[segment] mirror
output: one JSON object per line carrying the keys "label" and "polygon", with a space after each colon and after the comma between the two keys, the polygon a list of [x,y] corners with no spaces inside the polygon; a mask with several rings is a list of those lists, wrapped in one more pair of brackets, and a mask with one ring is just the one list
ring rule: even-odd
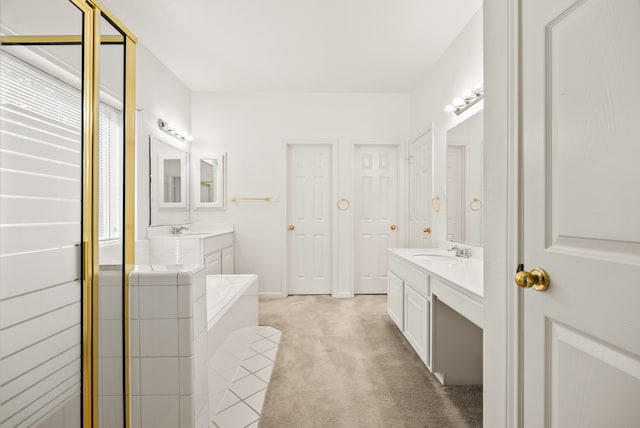
{"label": "mirror", "polygon": [[194,205],[196,209],[209,208],[225,208],[225,165],[226,155],[222,154],[203,154],[197,158],[196,167],[194,170],[194,176],[193,180],[194,184],[193,194],[196,195],[194,201]]}
{"label": "mirror", "polygon": [[447,136],[447,177],[446,186],[447,240],[470,245],[483,246],[483,112],[479,111],[448,131]]}
{"label": "mirror", "polygon": [[189,158],[188,153],[175,145],[171,144],[151,136],[149,142],[150,164],[150,191],[151,212],[150,225],[171,224],[177,222],[185,221],[182,212],[188,213],[188,166]]}

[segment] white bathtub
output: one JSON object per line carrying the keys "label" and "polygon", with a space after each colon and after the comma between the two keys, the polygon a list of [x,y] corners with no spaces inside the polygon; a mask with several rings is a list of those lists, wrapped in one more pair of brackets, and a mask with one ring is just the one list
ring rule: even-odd
{"label": "white bathtub", "polygon": [[258,323],[258,276],[251,274],[241,275],[206,275],[207,322],[207,338],[208,350],[207,354],[209,403],[210,417],[216,414],[224,400],[224,396],[240,367],[242,360],[245,355],[254,336]]}

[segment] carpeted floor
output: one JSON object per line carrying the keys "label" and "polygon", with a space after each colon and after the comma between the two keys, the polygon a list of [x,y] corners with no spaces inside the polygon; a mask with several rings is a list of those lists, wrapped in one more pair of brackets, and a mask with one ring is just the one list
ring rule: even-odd
{"label": "carpeted floor", "polygon": [[328,296],[294,296],[284,299],[260,300],[260,324],[274,326],[282,331],[281,342],[265,401],[259,427],[264,428],[301,428],[305,427],[334,428],[342,427],[349,428],[477,427],[482,425],[482,387],[442,386],[422,363],[386,313],[386,296],[358,296],[352,299],[335,299]]}

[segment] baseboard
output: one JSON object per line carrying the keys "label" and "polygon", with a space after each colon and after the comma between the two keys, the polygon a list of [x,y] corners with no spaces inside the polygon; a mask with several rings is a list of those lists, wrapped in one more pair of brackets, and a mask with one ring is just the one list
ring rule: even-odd
{"label": "baseboard", "polygon": [[260,293],[259,291],[259,298],[271,299],[276,298],[280,298],[287,297],[280,292],[265,292],[261,291]]}
{"label": "baseboard", "polygon": [[338,292],[332,294],[332,297],[337,298],[352,298],[354,297],[353,293],[347,292]]}

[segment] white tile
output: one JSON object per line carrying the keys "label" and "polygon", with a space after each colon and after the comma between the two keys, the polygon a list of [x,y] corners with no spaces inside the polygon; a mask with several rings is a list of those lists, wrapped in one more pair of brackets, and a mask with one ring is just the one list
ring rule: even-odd
{"label": "white tile", "polygon": [[166,320],[140,320],[140,349],[142,357],[170,357],[179,355],[178,336],[178,319],[168,319]]}
{"label": "white tile", "polygon": [[193,317],[193,287],[189,286],[177,286],[178,298],[178,318],[189,318]]}
{"label": "white tile", "polygon": [[205,295],[206,289],[206,277],[204,273],[195,275],[194,276],[194,280],[192,285],[193,287],[193,299],[194,301]]}
{"label": "white tile", "polygon": [[193,395],[188,395],[186,396],[180,396],[180,428],[194,428],[194,414]]}
{"label": "white tile", "polygon": [[259,414],[261,414],[266,394],[266,389],[260,391],[245,399],[244,400],[246,404],[247,404],[254,410]]}
{"label": "white tile", "polygon": [[141,393],[143,396],[150,395],[177,395],[180,393],[179,382],[179,358],[142,358],[140,362],[141,368]]}
{"label": "white tile", "polygon": [[141,395],[141,379],[140,362],[140,358],[134,357],[136,358],[130,358],[130,391],[131,395]]}
{"label": "white tile", "polygon": [[268,358],[272,361],[275,361],[276,359],[278,348],[276,347],[262,353],[262,355]]}
{"label": "white tile", "polygon": [[177,298],[177,286],[146,286],[139,289],[140,319],[164,319],[177,318],[177,309],[178,305]]}
{"label": "white tile", "polygon": [[272,364],[272,360],[260,354],[257,355],[242,362],[242,366],[248,370],[254,372],[259,370],[267,366]]}
{"label": "white tile", "polygon": [[253,375],[250,375],[239,380],[235,382],[230,385],[230,389],[238,396],[243,399],[252,395],[261,390],[266,388],[267,384],[259,378]]}
{"label": "white tile", "polygon": [[117,320],[122,319],[123,298],[121,286],[116,286],[100,285],[100,295],[99,299],[100,303],[100,310],[99,315],[100,319],[110,319]]}
{"label": "white tile", "polygon": [[196,301],[193,306],[193,310],[194,336],[196,336],[206,329],[207,325],[207,315],[206,296],[203,296]]}
{"label": "white tile", "polygon": [[268,339],[264,339],[262,340],[251,344],[251,348],[255,350],[256,352],[261,353],[262,353],[277,346],[278,345]]}
{"label": "white tile", "polygon": [[179,391],[181,395],[188,395],[193,394],[194,390],[193,384],[194,374],[194,360],[193,356],[189,357],[180,357],[180,379],[179,377],[180,390]]}
{"label": "white tile", "polygon": [[130,354],[132,357],[136,357],[140,356],[140,325],[139,320],[133,319],[129,321],[129,326]]}
{"label": "white tile", "polygon": [[[140,273],[139,280],[139,285],[141,289],[145,286],[176,286],[178,273],[174,271],[146,271]],[[170,263],[162,263],[165,264],[172,264]]]}
{"label": "white tile", "polygon": [[174,428],[179,427],[179,396],[141,396],[141,420],[142,426],[146,428],[150,427],[157,428]]}
{"label": "white tile", "polygon": [[243,402],[240,402],[235,405],[217,414],[213,417],[213,421],[218,427],[225,428],[243,428],[259,419],[259,415]]}
{"label": "white tile", "polygon": [[258,428],[259,424],[259,420],[251,424],[246,427],[247,428]]}
{"label": "white tile", "polygon": [[271,326],[260,326],[258,329],[258,334],[266,338],[274,335],[275,334],[281,333],[281,331]]}
{"label": "white tile", "polygon": [[142,428],[141,421],[141,397],[133,395],[130,398],[130,414],[131,428]]}
{"label": "white tile", "polygon": [[123,397],[121,396],[103,396],[103,407],[101,413],[104,417],[101,428],[118,428],[122,426],[122,422],[124,418]]}
{"label": "white tile", "polygon": [[238,367],[232,379],[232,383],[233,382],[237,381],[251,374],[251,372],[250,372],[243,367]]}
{"label": "white tile", "polygon": [[120,320],[101,320],[100,322],[101,330],[99,335],[101,356],[106,357],[117,357],[122,356],[123,352],[122,347],[122,326],[123,322]]}
{"label": "white tile", "polygon": [[216,413],[219,413],[239,402],[240,398],[231,391],[230,390],[226,390],[222,399],[218,404],[216,411]]}
{"label": "white tile", "polygon": [[194,344],[194,366],[196,370],[200,370],[201,368],[206,367],[208,359],[207,350],[207,334],[202,334],[196,338]]}
{"label": "white tile", "polygon": [[264,382],[269,383],[270,379],[273,369],[273,365],[268,366],[253,373],[257,376],[264,381]]}
{"label": "white tile", "polygon": [[242,358],[242,360],[245,360],[250,358],[258,354],[259,353],[250,348],[246,350]]}
{"label": "white tile", "polygon": [[280,332],[278,333],[268,337],[267,339],[273,342],[274,343],[279,344],[280,342],[281,337],[281,333]]}
{"label": "white tile", "polygon": [[179,345],[179,356],[189,356],[193,355],[194,351],[194,340],[192,328],[193,328],[193,322],[191,318],[185,319],[178,319],[178,323]]}
{"label": "white tile", "polygon": [[78,395],[72,399],[65,404],[63,408],[64,416],[64,428],[82,428],[82,421],[80,416],[82,411],[82,404],[80,395]]}
{"label": "white tile", "polygon": [[139,288],[137,284],[135,285],[130,284],[129,289],[129,307],[130,319],[139,319]]}
{"label": "white tile", "polygon": [[[178,277],[177,284],[182,285],[188,285],[193,284],[193,275],[191,271],[182,271],[178,273]],[[187,260],[191,258],[195,258],[195,252],[193,249],[181,248],[181,258]]]}
{"label": "white tile", "polygon": [[101,380],[100,389],[102,390],[102,394],[107,395],[115,395],[122,394],[123,388],[123,359],[118,357],[113,357],[109,358],[99,358]]}

